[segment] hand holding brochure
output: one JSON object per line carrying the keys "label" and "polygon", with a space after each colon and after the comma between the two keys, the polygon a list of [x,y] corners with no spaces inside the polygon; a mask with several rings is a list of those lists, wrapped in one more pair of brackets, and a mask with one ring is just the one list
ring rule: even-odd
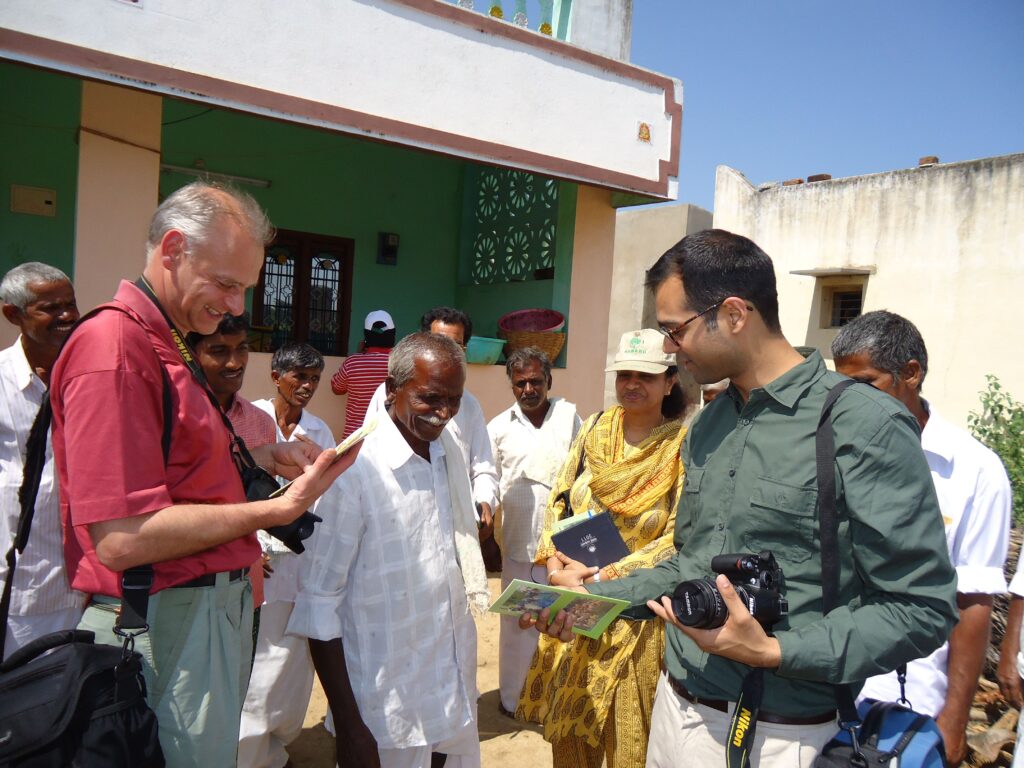
{"label": "hand holding brochure", "polygon": [[[345,452],[360,442],[372,432],[376,428],[378,421],[378,417],[373,417],[365,423],[358,429],[337,445],[335,461],[345,454]],[[283,494],[290,486],[293,481],[289,481],[268,496],[271,498],[275,498]]]}
{"label": "hand holding brochure", "polygon": [[592,639],[598,638],[621,612],[630,605],[628,601],[607,597],[587,594],[551,586],[515,579],[491,606],[489,610],[500,614],[518,617],[525,613],[537,614],[545,608],[550,608],[552,617],[560,610],[564,610],[574,617],[573,632]]}

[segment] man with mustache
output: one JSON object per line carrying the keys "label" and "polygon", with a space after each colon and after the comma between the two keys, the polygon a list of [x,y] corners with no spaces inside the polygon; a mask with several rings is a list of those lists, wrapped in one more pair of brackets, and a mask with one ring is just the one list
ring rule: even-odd
{"label": "man with mustache", "polygon": [[378,415],[378,426],[366,439],[352,469],[325,494],[320,510],[324,520],[307,556],[308,568],[287,630],[309,638],[311,655],[334,717],[339,761],[349,765],[390,768],[425,768],[442,763],[449,768],[478,768],[480,760],[476,710],[476,630],[471,612],[486,612],[488,595],[467,471],[461,450],[445,427],[459,410],[466,374],[462,348],[444,336],[418,332],[402,340],[391,352],[388,368],[386,410]]}
{"label": "man with mustache", "polygon": [[[516,402],[487,425],[499,478],[500,502],[500,531],[502,542],[502,589],[506,588],[514,579],[530,580],[548,498],[557,475],[582,424],[574,404],[548,394],[552,381],[550,360],[541,349],[530,347],[512,352],[506,362],[506,370]],[[537,643],[536,634],[518,629],[516,618],[502,616],[499,646],[499,668],[500,710],[509,717],[513,716]]]}
{"label": "man with mustache", "polygon": [[[4,317],[21,331],[15,344],[0,352],[0,552],[6,552],[13,541],[20,514],[18,491],[23,478],[25,449],[30,430],[48,389],[49,375],[62,345],[79,317],[74,289],[68,277],[59,269],[39,262],[27,262],[7,272],[0,286]],[[48,449],[36,503],[31,534],[15,571],[9,618],[0,660],[39,636],[75,627],[81,615],[86,595],[71,589],[65,572],[60,521],[58,488],[54,472],[52,454]],[[0,583],[8,579],[6,561],[0,557]]]}

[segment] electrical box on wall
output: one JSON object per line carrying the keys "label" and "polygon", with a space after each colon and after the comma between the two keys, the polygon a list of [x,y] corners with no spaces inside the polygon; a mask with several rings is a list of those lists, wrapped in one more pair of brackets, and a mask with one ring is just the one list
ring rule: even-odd
{"label": "electrical box on wall", "polygon": [[51,217],[56,217],[56,191],[52,189],[41,188],[19,185],[11,185],[11,212]]}
{"label": "electrical box on wall", "polygon": [[389,265],[393,266],[397,265],[397,261],[399,241],[399,235],[394,233],[379,232],[379,245],[377,259],[377,264]]}

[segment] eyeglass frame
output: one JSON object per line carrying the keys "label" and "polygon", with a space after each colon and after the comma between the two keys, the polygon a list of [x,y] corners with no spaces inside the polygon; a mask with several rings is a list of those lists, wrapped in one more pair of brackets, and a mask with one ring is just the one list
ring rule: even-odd
{"label": "eyeglass frame", "polygon": [[[685,332],[685,328],[691,323],[710,312],[719,308],[726,301],[731,297],[726,297],[689,318],[674,328],[670,329],[663,325],[659,324],[657,330],[665,337],[677,346],[681,346],[682,337],[679,332]],[[747,309],[753,312],[754,308],[749,302],[745,302]]]}

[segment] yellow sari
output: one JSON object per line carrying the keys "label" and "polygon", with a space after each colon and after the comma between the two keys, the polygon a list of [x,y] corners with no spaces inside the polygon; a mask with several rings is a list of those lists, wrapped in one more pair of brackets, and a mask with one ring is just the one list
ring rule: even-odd
{"label": "yellow sari", "polygon": [[[664,651],[664,626],[660,620],[636,621],[617,619],[597,641],[579,637],[567,645],[541,635],[515,714],[518,719],[543,723],[546,739],[553,744],[555,765],[600,765],[601,756],[607,756],[609,766],[643,765],[650,714],[659,667]],[[659,426],[638,446],[628,446],[623,437],[623,409],[619,406],[588,420],[571,448],[550,496],[536,559],[539,565],[555,554],[550,538],[555,522],[565,509],[560,494],[568,488],[573,515],[609,511],[631,554],[601,569],[601,580],[619,578],[639,568],[651,567],[675,553],[673,539],[676,505],[684,482],[679,452],[685,431],[679,419]],[[576,477],[581,451],[586,453],[583,471]]]}

